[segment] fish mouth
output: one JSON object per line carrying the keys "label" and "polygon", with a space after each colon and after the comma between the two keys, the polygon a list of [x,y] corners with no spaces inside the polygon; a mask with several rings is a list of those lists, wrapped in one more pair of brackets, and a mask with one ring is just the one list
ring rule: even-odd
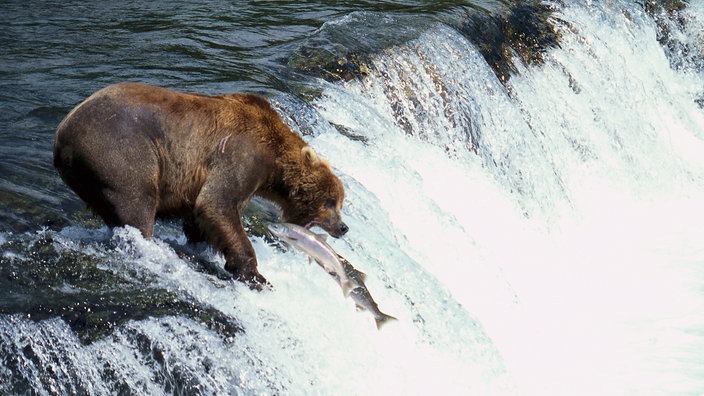
{"label": "fish mouth", "polygon": [[267,229],[274,235],[278,237],[282,237],[283,231],[281,225],[272,223],[266,225]]}

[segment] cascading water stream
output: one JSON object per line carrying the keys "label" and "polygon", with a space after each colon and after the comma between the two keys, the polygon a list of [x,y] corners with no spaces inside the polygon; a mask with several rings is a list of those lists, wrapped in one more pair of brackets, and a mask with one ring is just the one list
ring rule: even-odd
{"label": "cascading water stream", "polygon": [[[368,140],[359,152],[344,148],[350,160],[337,165],[378,197],[402,242],[400,246],[441,282],[459,302],[478,318],[506,361],[509,371],[533,394],[697,392],[704,379],[702,361],[693,350],[701,350],[702,302],[696,285],[702,283],[695,264],[703,261],[698,239],[704,217],[697,201],[702,197],[702,134],[704,119],[695,99],[701,94],[701,72],[696,69],[675,70],[656,39],[657,27],[643,11],[633,6],[592,4],[568,6],[554,16],[561,35],[560,49],[549,50],[541,67],[527,68],[518,64],[518,73],[503,87],[477,52],[458,32],[440,25],[407,45],[391,48],[374,60],[370,77],[360,82],[329,86],[316,106],[326,120]],[[331,133],[315,140],[330,158],[343,157],[339,136]],[[364,152],[365,164],[358,164],[355,158]],[[394,169],[392,174],[379,173],[378,169]],[[688,44],[701,48],[701,41]]]}

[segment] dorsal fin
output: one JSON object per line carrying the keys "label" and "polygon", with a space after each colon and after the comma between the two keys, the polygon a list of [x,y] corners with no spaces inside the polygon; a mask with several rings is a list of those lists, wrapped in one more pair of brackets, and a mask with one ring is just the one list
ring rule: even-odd
{"label": "dorsal fin", "polygon": [[361,280],[362,282],[366,282],[367,274],[363,272],[356,269],[354,269],[354,270],[357,275]]}

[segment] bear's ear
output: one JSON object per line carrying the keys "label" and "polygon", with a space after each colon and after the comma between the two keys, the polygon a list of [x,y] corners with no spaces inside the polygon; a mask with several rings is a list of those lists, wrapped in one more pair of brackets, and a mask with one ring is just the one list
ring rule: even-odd
{"label": "bear's ear", "polygon": [[307,164],[314,165],[318,163],[320,161],[317,155],[314,151],[310,146],[304,146],[301,151],[302,154]]}

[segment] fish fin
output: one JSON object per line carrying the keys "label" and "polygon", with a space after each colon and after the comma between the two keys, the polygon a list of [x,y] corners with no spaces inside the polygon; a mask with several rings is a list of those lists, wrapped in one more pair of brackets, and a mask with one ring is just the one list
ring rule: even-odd
{"label": "fish fin", "polygon": [[347,281],[343,282],[341,282],[340,286],[341,286],[343,293],[344,297],[348,297],[351,292],[355,289],[359,287],[359,286],[352,282],[348,279]]}
{"label": "fish fin", "polygon": [[320,234],[314,233],[315,237],[319,240],[325,242],[327,242],[328,238],[328,235],[324,234]]}
{"label": "fish fin", "polygon": [[311,256],[308,256],[309,265],[310,264],[312,264],[314,260]]}
{"label": "fish fin", "polygon": [[384,325],[390,321],[398,321],[398,319],[392,316],[383,313],[382,312],[380,317],[375,317],[376,325],[378,330],[380,330]]}
{"label": "fish fin", "polygon": [[358,275],[362,282],[366,282],[367,277],[366,273],[363,272],[355,269],[356,274]]}
{"label": "fish fin", "polygon": [[363,285],[358,282],[356,281],[358,280],[352,280],[353,288],[353,289],[362,288]]}
{"label": "fish fin", "polygon": [[347,277],[346,281],[340,283],[341,286],[343,290],[343,292],[346,298],[352,291],[363,287],[357,281],[348,277]]}

